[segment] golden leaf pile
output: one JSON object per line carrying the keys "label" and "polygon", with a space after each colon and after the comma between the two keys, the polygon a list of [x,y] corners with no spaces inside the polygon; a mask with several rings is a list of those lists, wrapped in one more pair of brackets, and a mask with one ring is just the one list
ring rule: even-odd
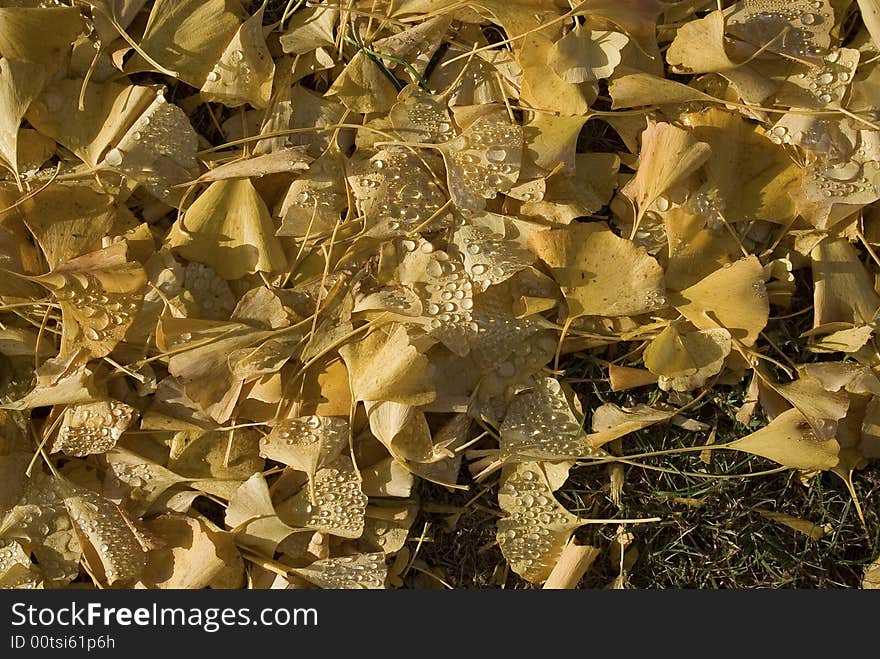
{"label": "golden leaf pile", "polygon": [[[875,11],[866,25],[850,0],[756,0],[663,3],[658,0],[320,0],[253,2],[234,0],[0,0],[0,580],[1,587],[286,588],[378,588],[404,585],[411,569],[444,581],[417,553],[430,530],[418,516],[430,503],[420,482],[496,495],[497,544],[510,570],[536,585],[546,580],[583,524],[602,523],[569,512],[554,495],[572,470],[616,461],[630,433],[670,422],[695,430],[694,447],[705,445],[708,428],[687,418],[689,407],[727,386],[748,389],[738,420],[766,419],[762,427],[711,449],[745,452],[806,473],[832,470],[853,489],[853,473],[880,455],[880,353],[874,334],[880,299],[880,109],[880,46]],[[571,356],[601,364],[612,390],[633,392],[626,405],[604,402],[569,383]],[[803,353],[793,358],[773,340],[785,318],[813,318]],[[621,529],[610,550],[621,555],[633,537]]]}

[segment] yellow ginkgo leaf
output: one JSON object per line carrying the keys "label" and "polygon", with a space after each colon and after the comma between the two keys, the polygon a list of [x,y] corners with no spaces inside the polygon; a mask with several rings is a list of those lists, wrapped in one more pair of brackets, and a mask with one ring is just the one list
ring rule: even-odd
{"label": "yellow ginkgo leaf", "polygon": [[621,32],[593,31],[579,23],[575,28],[558,41],[550,52],[548,63],[561,78],[569,83],[581,83],[610,77],[621,60],[620,51],[630,40]]}
{"label": "yellow ginkgo leaf", "polygon": [[637,207],[637,213],[632,233],[633,237],[645,212],[661,195],[696,171],[710,156],[710,146],[698,141],[692,133],[671,124],[659,122],[649,122],[648,127],[641,135],[642,146],[637,173],[633,181],[634,200]]}
{"label": "yellow ginkgo leaf", "polygon": [[180,514],[167,514],[149,520],[147,527],[162,546],[149,551],[145,568],[141,576],[141,583],[148,588],[173,589],[199,589],[207,587],[213,589],[240,588],[244,580],[244,563],[235,545],[233,534],[218,529],[205,519],[198,519]]}
{"label": "yellow ginkgo leaf", "polygon": [[618,316],[637,315],[661,308],[666,304],[662,269],[654,258],[632,242],[616,235],[603,223],[572,223],[569,227],[534,233],[530,239],[531,248],[550,268],[553,276],[560,285],[568,303],[570,318],[587,315]]}
{"label": "yellow ginkgo leaf", "polygon": [[821,382],[802,371],[796,380],[782,385],[777,384],[768,378],[764,378],[765,382],[790,403],[805,417],[812,427],[816,437],[820,440],[826,440],[835,437],[839,421],[846,416],[850,403],[848,394],[844,391],[830,391],[825,389]]}
{"label": "yellow ginkgo leaf", "polygon": [[[585,115],[572,117],[537,114],[523,127],[524,145],[521,179],[545,179],[553,173],[565,173],[571,175],[575,173],[576,167],[578,137],[587,119]],[[536,201],[538,197],[532,190],[525,190],[533,193],[530,197],[512,190],[510,195],[525,201]]]}
{"label": "yellow ginkgo leaf", "polygon": [[801,181],[802,169],[794,164],[785,152],[778,148],[738,113],[712,108],[700,112],[684,114],[682,122],[691,128],[694,138],[710,146],[711,155],[703,166],[706,179],[697,195],[708,193],[719,201],[724,219],[731,223],[763,219],[786,225],[794,220],[796,209],[790,194]]}
{"label": "yellow ginkgo leaf", "polygon": [[612,391],[624,391],[630,389],[658,383],[659,376],[655,375],[646,369],[612,365],[608,369],[608,378]]}
{"label": "yellow ginkgo leaf", "polygon": [[207,75],[201,90],[202,97],[209,101],[219,102],[231,107],[236,107],[246,103],[258,108],[265,108],[269,104],[272,88],[275,66],[266,45],[262,24],[264,11],[264,5],[242,24],[229,43],[217,63]]}
{"label": "yellow ginkgo leaf", "polygon": [[633,73],[612,79],[608,89],[613,99],[612,109],[617,109],[653,105],[679,104],[697,101],[712,101],[712,97],[704,92],[684,84],[645,73]]}
{"label": "yellow ginkgo leaf", "polygon": [[[512,387],[526,383],[553,358],[558,346],[557,336],[542,324],[540,316],[518,318],[512,313],[520,276],[526,282],[527,269],[499,284],[490,287],[483,293],[475,296],[473,317],[477,325],[477,334],[471,349],[471,354],[478,370],[480,394],[487,397],[498,395]],[[462,380],[461,374],[457,373],[454,378]]]}
{"label": "yellow ginkgo leaf", "polygon": [[614,25],[631,38],[637,41],[645,47],[654,39],[657,27],[657,18],[664,10],[664,5],[658,0],[628,0],[621,2],[614,0],[587,0],[575,6],[576,15],[581,15],[593,20],[598,19],[606,21]]}
{"label": "yellow ginkgo leaf", "polygon": [[727,448],[752,454],[767,458],[787,467],[806,470],[821,469],[830,469],[837,465],[840,446],[836,439],[821,440],[817,438],[810,424],[798,409],[791,409],[778,416],[765,427],[737,440],[724,445]]}
{"label": "yellow ginkgo leaf", "polygon": [[[347,166],[347,180],[353,193],[359,211],[367,220],[367,235],[382,238],[410,233],[414,230],[436,230],[448,225],[451,218],[449,213],[444,212],[448,199],[437,172],[442,171],[442,165],[436,155],[415,153],[410,150],[396,149],[381,149],[368,158],[359,159]],[[323,201],[330,191],[307,201],[306,211]],[[341,197],[330,208],[344,203]],[[344,196],[344,191],[338,189],[335,194]]]}
{"label": "yellow ginkgo leaf", "polygon": [[205,83],[211,70],[219,60],[240,26],[240,5],[232,0],[157,0],[153,4],[140,45],[140,50],[147,54],[152,62],[146,60],[137,52],[126,64],[126,70],[132,72],[156,69],[154,62],[175,73],[180,79],[198,89]]}
{"label": "yellow ginkgo leaf", "polygon": [[259,454],[259,436],[253,428],[239,428],[234,430],[219,432],[192,431],[176,433],[173,438],[167,468],[187,479],[192,487],[227,500],[231,499],[241,484],[253,474],[262,470],[265,462]]}
{"label": "yellow ginkgo leaf", "polygon": [[410,529],[417,516],[417,507],[405,502],[401,503],[394,501],[377,501],[376,505],[372,504],[367,509],[364,531],[359,541],[371,550],[378,549],[387,555],[397,552],[403,547],[409,534]]}
{"label": "yellow ginkgo leaf", "polygon": [[87,366],[72,367],[68,364],[63,364],[64,371],[59,375],[46,365],[56,366],[58,360],[82,361],[82,350],[74,350],[55,359],[44,362],[34,375],[32,370],[21,384],[22,392],[16,387],[11,391],[23,395],[0,405],[0,408],[7,409],[23,410],[46,406],[84,403],[106,395],[106,387],[95,379],[95,369]]}
{"label": "yellow ginkgo leaf", "polygon": [[[413,70],[423,76],[431,61],[432,57],[439,49],[453,20],[450,13],[431,17],[421,22],[396,33],[373,42],[373,48],[378,52],[396,57],[409,63]],[[389,60],[386,64],[393,67],[395,63]]]}
{"label": "yellow ginkgo leaf", "polygon": [[880,307],[880,298],[874,288],[872,278],[866,270],[853,246],[844,238],[822,240],[811,252],[814,286],[814,324],[817,326],[832,322],[842,322],[862,324],[873,322],[875,315]]}
{"label": "yellow ginkgo leaf", "polygon": [[[19,170],[18,141],[20,123],[32,101],[39,95],[45,80],[45,72],[39,64],[18,61],[3,57],[0,61],[0,159],[12,172],[17,174]],[[1,13],[9,10],[0,9]],[[0,20],[4,20],[0,12]]]}
{"label": "yellow ginkgo leaf", "polygon": [[668,244],[668,256],[665,271],[665,280],[667,287],[673,290],[681,290],[694,284],[723,266],[732,262],[741,256],[738,245],[732,236],[722,228],[715,229],[708,227],[706,218],[693,212],[684,205],[669,209],[664,215],[665,227]]}
{"label": "yellow ginkgo leaf", "polygon": [[190,181],[198,170],[196,158],[197,137],[185,113],[175,105],[167,102],[160,90],[150,105],[121,138],[114,148],[107,151],[102,162],[103,166],[120,172],[140,184],[149,192],[169,204],[176,205],[182,195],[182,190],[174,189],[177,185]]}
{"label": "yellow ginkgo leaf", "polygon": [[59,480],[38,471],[27,478],[23,477],[29,457],[20,464],[6,463],[9,467],[18,466],[19,470],[16,475],[21,485],[14,493],[11,505],[0,518],[0,537],[17,539],[25,545],[35,557],[45,580],[62,584],[73,580],[79,573],[83,553],[76,532],[72,526],[64,498],[70,491],[63,488]]}
{"label": "yellow ginkgo leaf", "polygon": [[139,263],[127,260],[127,245],[123,242],[68,261],[58,266],[50,273],[35,280],[50,290],[61,305],[63,316],[70,320],[63,325],[62,354],[74,354],[82,347],[97,357],[108,355],[123,338],[135,319],[143,299],[143,288],[147,281],[145,271]]}
{"label": "yellow ginkgo leaf", "polygon": [[91,566],[93,573],[109,586],[117,582],[130,583],[139,578],[146,564],[148,549],[153,545],[143,531],[139,529],[125,511],[112,501],[83,488],[67,485],[65,489],[64,503],[83,549],[85,559]]}
{"label": "yellow ginkgo leaf", "polygon": [[413,83],[405,87],[398,95],[398,101],[389,112],[389,120],[403,140],[415,142],[430,142],[439,143],[447,141],[453,136],[451,118],[444,98],[429,94]]}
{"label": "yellow ginkgo leaf", "polygon": [[[491,104],[503,103],[504,98],[517,95],[522,81],[522,69],[507,49],[478,52],[476,56],[471,57],[467,50],[451,45],[449,49],[441,55],[440,62],[431,72],[428,78],[429,88],[447,90],[449,106],[466,105]],[[577,108],[585,109],[584,99],[578,95]],[[554,74],[554,78],[561,84],[565,83]]]}
{"label": "yellow ginkgo leaf", "polygon": [[278,516],[295,527],[304,527],[346,538],[357,538],[362,534],[367,497],[362,491],[359,474],[349,457],[343,455],[326,467],[318,470],[315,475],[313,492],[306,488],[277,506]]}
{"label": "yellow ginkgo leaf", "polygon": [[819,381],[827,391],[837,392],[842,390],[855,394],[869,394],[880,397],[880,378],[868,367],[852,362],[815,362],[802,366],[803,372],[809,377]]}
{"label": "yellow ginkgo leaf", "polygon": [[168,362],[169,371],[199,408],[220,422],[226,421],[229,417],[241,391],[244,377],[234,373],[228,357],[235,351],[253,347],[271,336],[271,332],[255,329],[243,324],[181,318],[166,315],[161,317],[156,332],[156,345],[162,350],[173,352]]}
{"label": "yellow ginkgo leaf", "polygon": [[337,158],[333,155],[327,155],[311,163],[307,172],[292,181],[275,214],[281,218],[281,224],[276,234],[282,236],[294,236],[306,239],[331,233],[348,204],[343,173]]}
{"label": "yellow ginkgo leaf", "polygon": [[67,407],[51,452],[61,451],[68,455],[81,457],[86,455],[103,453],[113,447],[134,419],[135,409],[120,401],[111,400],[93,402]]}
{"label": "yellow ginkgo leaf", "polygon": [[777,11],[778,7],[772,0],[755,0],[751,2],[738,3],[727,17],[728,33],[756,48],[766,48],[772,52],[782,53],[796,58],[816,56],[830,46],[835,13],[829,0],[792,0],[786,3],[782,11]]}
{"label": "yellow ginkgo leaf", "polygon": [[511,461],[576,459],[592,451],[586,441],[581,423],[573,411],[559,382],[552,378],[538,378],[531,390],[520,393],[511,402],[500,428],[500,445],[501,457]]}
{"label": "yellow ginkgo leaf", "polygon": [[453,237],[453,242],[463,261],[465,271],[479,291],[484,291],[490,286],[503,282],[535,261],[534,254],[518,242],[510,239],[505,239],[505,235],[508,231],[505,221],[505,216],[487,214],[471,216],[458,227]]}
{"label": "yellow ginkgo leaf", "polygon": [[352,393],[357,400],[379,401],[384,400],[413,405],[419,405],[431,402],[437,395],[429,376],[431,363],[412,343],[403,325],[394,325],[388,333],[379,329],[358,342],[345,344],[339,351],[348,369]]}
{"label": "yellow ginkgo leaf", "polygon": [[[404,464],[407,470],[419,478],[453,489],[460,488],[457,484],[463,455],[461,451],[456,450],[465,444],[469,437],[468,432],[472,421],[466,414],[457,414],[445,425],[436,432],[433,438],[434,447],[443,449],[447,457],[441,458],[435,457],[433,462],[422,463],[408,462]],[[441,455],[439,451],[434,456]]]}
{"label": "yellow ginkgo leaf", "polygon": [[519,177],[523,145],[523,129],[518,125],[509,123],[500,117],[500,113],[492,113],[479,118],[460,135],[442,145],[441,150],[447,165],[448,185],[453,202],[460,210],[475,211],[483,209],[487,199],[491,199],[501,192],[508,192]]}
{"label": "yellow ginkgo leaf", "polygon": [[85,28],[85,20],[78,7],[54,6],[13,6],[18,3],[4,3],[4,7],[0,8],[0,56],[22,62],[32,62],[49,71],[55,69],[70,50],[73,41]]}
{"label": "yellow ginkgo leaf", "polygon": [[649,344],[644,353],[645,364],[649,371],[659,376],[659,385],[662,389],[678,391],[687,391],[701,386],[709,377],[718,373],[731,349],[731,335],[725,328],[692,331],[675,324],[671,324]]}
{"label": "yellow ginkgo leaf", "polygon": [[43,580],[38,568],[32,562],[28,553],[20,542],[10,539],[0,539],[0,588],[7,589],[37,589],[43,587]]}
{"label": "yellow ginkgo leaf", "polygon": [[319,5],[312,7],[304,7],[295,13],[287,23],[287,30],[279,39],[284,52],[300,55],[304,55],[318,48],[325,47],[331,47],[335,45],[334,30],[338,23],[338,11],[335,7],[324,5]]}
{"label": "yellow ginkgo leaf", "polygon": [[[808,349],[812,352],[819,353],[831,353],[836,352],[855,353],[865,346],[874,334],[875,329],[869,325],[863,325],[836,331],[823,335],[811,342]],[[822,333],[809,333],[809,336],[816,336]]]}
{"label": "yellow ginkgo leaf", "polygon": [[666,53],[667,61],[676,73],[703,73],[728,71],[738,66],[729,57],[725,48],[725,17],[723,11],[714,11],[703,18],[687,22],[679,28],[673,41]]}
{"label": "yellow ginkgo leaf", "polygon": [[767,519],[788,527],[814,540],[818,540],[828,534],[832,529],[831,524],[821,525],[816,524],[806,519],[796,517],[776,511],[759,508],[755,511]]}
{"label": "yellow ginkgo leaf", "polygon": [[275,510],[266,480],[262,473],[257,472],[252,475],[234,491],[225,514],[225,524],[235,534],[236,543],[244,547],[254,549],[265,555],[273,555],[279,544],[297,530],[281,521]]}
{"label": "yellow ginkgo leaf", "polygon": [[316,471],[333,463],[348,445],[349,439],[349,427],[346,419],[338,417],[323,417],[313,415],[281,421],[270,432],[260,440],[260,453],[265,457],[306,473],[313,484]]}
{"label": "yellow ginkgo leaf", "polygon": [[593,448],[598,448],[607,443],[631,433],[648,427],[656,423],[667,421],[674,415],[674,411],[660,410],[644,405],[640,405],[630,408],[624,408],[607,402],[595,409],[591,420],[592,432],[586,436]]}
{"label": "yellow ginkgo leaf", "polygon": [[362,488],[367,497],[409,497],[412,491],[414,480],[412,473],[399,461],[390,456],[380,461],[360,469],[362,480]]}
{"label": "yellow ginkgo leaf", "polygon": [[[880,589],[880,557],[866,567],[861,585],[862,589]],[[880,35],[880,25],[878,25],[877,33]],[[863,4],[863,0],[860,0],[860,4]]]}
{"label": "yellow ginkgo leaf", "polygon": [[756,256],[749,256],[727,265],[710,274],[697,283],[680,292],[681,302],[675,301],[676,308],[696,327],[703,330],[723,328],[729,331],[733,339],[747,346],[753,345],[768,322],[769,314],[769,305],[766,292],[763,268]]}
{"label": "yellow ginkgo leaf", "polygon": [[516,573],[531,582],[541,582],[547,578],[574,530],[581,525],[579,518],[566,510],[555,498],[540,463],[524,462],[505,467],[502,473],[498,496],[499,507],[507,515],[498,522],[497,539],[502,552]]}
{"label": "yellow ginkgo leaf", "polygon": [[394,85],[383,73],[379,65],[367,55],[365,50],[360,49],[354,55],[331,86],[326,95],[339,100],[349,110],[359,113],[387,112],[396,101],[397,91]]}
{"label": "yellow ginkgo leaf", "polygon": [[169,500],[171,495],[168,491],[174,486],[186,481],[187,479],[148,459],[123,448],[117,446],[102,455],[107,464],[104,482],[104,494],[109,498],[124,502],[126,510],[133,514],[145,514],[158,500]]}
{"label": "yellow ginkgo leaf", "polygon": [[346,556],[318,560],[305,567],[292,569],[293,572],[307,581],[321,588],[330,589],[384,589],[387,577],[387,568],[383,554],[378,553]]}
{"label": "yellow ginkgo leaf", "polygon": [[[84,81],[79,79],[64,79],[48,85],[41,96],[29,108],[26,116],[29,122],[42,133],[52,138],[70,150],[91,167],[97,166],[108,147],[115,145],[156,99],[155,91],[149,87],[126,85],[110,81],[102,82],[90,81],[83,91]],[[174,147],[182,150],[186,143],[175,139]],[[84,107],[79,107],[81,94]]]}
{"label": "yellow ginkgo leaf", "polygon": [[[403,255],[398,270],[397,276],[400,282],[412,288],[418,297],[423,314],[417,322],[423,324],[427,333],[443,342],[450,350],[460,355],[467,354],[477,332],[472,315],[474,287],[461,262],[443,251],[435,249],[431,242],[423,241],[403,240],[401,244]],[[483,269],[477,268],[478,275]]]}
{"label": "yellow ginkgo leaf", "polygon": [[36,239],[50,268],[56,268],[65,262],[88,253],[101,249],[104,236],[122,233],[123,227],[128,228],[136,221],[126,210],[115,205],[112,197],[86,186],[55,184],[48,187],[39,195],[28,200],[19,207],[25,224]]}
{"label": "yellow ginkgo leaf", "polygon": [[214,182],[197,198],[171,230],[165,243],[187,259],[210,265],[225,279],[234,280],[255,272],[277,273],[287,268],[287,260],[280,243],[275,236],[275,228],[265,203],[248,179],[228,179]]}
{"label": "yellow ginkgo leaf", "polygon": [[312,159],[304,153],[304,149],[300,147],[287,147],[253,157],[237,160],[217,166],[200,176],[193,183],[210,182],[233,178],[241,178],[260,177],[277,173],[283,173],[298,174],[310,169],[309,164]]}
{"label": "yellow ginkgo leaf", "polygon": [[434,456],[434,448],[429,427],[423,413],[413,406],[390,401],[372,401],[365,404],[372,434],[383,443],[394,456],[404,461],[429,462]]}

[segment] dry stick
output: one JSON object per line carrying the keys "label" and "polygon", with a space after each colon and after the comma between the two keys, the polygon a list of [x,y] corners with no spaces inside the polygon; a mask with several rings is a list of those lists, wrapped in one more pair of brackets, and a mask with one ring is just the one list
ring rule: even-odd
{"label": "dry stick", "polygon": [[[30,478],[34,466],[38,457],[42,455],[53,474],[58,475],[45,452],[44,447],[49,438],[62,421],[64,414],[60,412],[48,429],[44,429],[43,436],[39,440],[37,444],[37,448],[28,466],[25,471],[25,475]],[[34,439],[38,439],[36,432],[32,424],[28,424]]]}
{"label": "dry stick", "polygon": [[408,562],[399,575],[402,579],[412,567],[422,547],[427,536],[428,529],[430,528],[430,522],[426,522],[424,525],[419,537],[415,548],[412,553]]}
{"label": "dry stick", "polygon": [[762,331],[758,333],[784,360],[796,373],[798,367],[796,363],[787,355],[785,353],[771,337]]}
{"label": "dry stick", "polygon": [[[280,20],[275,24],[271,26],[271,31],[284,28],[284,23],[297,11],[304,5],[306,4],[306,0],[288,0],[288,1],[282,13]],[[291,8],[295,1],[296,5]]]}
{"label": "dry stick", "polygon": [[204,149],[195,154],[199,157],[225,149],[257,141],[268,139],[312,132],[323,132],[334,131],[340,128],[348,128],[358,130],[366,130],[390,139],[395,139],[395,136],[387,132],[368,126],[356,124],[337,123],[339,124],[330,124],[323,126],[315,126],[277,130],[253,136],[245,137],[230,141]]}
{"label": "dry stick", "polygon": [[[334,9],[342,11],[343,9],[353,16],[381,19],[396,27],[404,28],[408,28],[411,21],[398,20],[389,18],[385,14],[375,13],[364,10],[348,7],[343,8],[342,3],[307,3],[306,7],[313,8],[320,8],[326,10]],[[388,3],[389,6],[394,3]]]}
{"label": "dry stick", "polygon": [[279,288],[285,288],[293,274],[298,268],[301,263],[304,252],[309,241],[316,217],[317,217],[318,199],[315,198],[309,223],[307,226],[305,234],[302,239],[299,249],[281,283]]}
{"label": "dry stick", "polygon": [[101,48],[96,48],[94,56],[89,66],[83,79],[78,98],[78,110],[82,113],[85,109],[85,97],[87,88],[96,68],[99,58],[102,53]]}
{"label": "dry stick", "polygon": [[[576,15],[578,10],[586,3],[582,2],[575,8],[561,15],[524,32],[502,40],[498,42],[494,42],[485,46],[475,49],[474,54],[485,51],[495,49],[501,46],[507,45],[524,38],[534,33],[539,32],[558,23],[560,23]],[[443,68],[467,56],[463,54],[450,59],[440,65]]]}
{"label": "dry stick", "polygon": [[52,308],[52,305],[47,305],[45,313],[43,317],[35,340],[34,349],[34,367],[35,373],[39,368],[40,363],[39,356],[39,352],[40,344],[46,328]]}
{"label": "dry stick", "polygon": [[0,216],[14,209],[23,203],[47,189],[55,180],[59,174],[61,166],[61,162],[59,161],[56,166],[55,171],[48,181],[40,187],[24,195],[11,205],[0,210]]}
{"label": "dry stick", "polygon": [[856,223],[855,231],[857,236],[864,246],[874,261],[880,266],[880,258],[870,244]]}
{"label": "dry stick", "polygon": [[568,317],[564,323],[562,329],[555,353],[553,371],[559,373],[559,362],[564,341],[570,327],[570,326],[574,319],[573,317]]}
{"label": "dry stick", "polygon": [[543,589],[575,589],[583,576],[591,567],[601,552],[598,548],[588,545],[578,545],[572,538],[564,549],[557,562],[543,586]]}
{"label": "dry stick", "polygon": [[453,590],[454,587],[435,574],[416,565],[412,565],[411,569],[423,574],[432,578],[442,585],[448,589]]}
{"label": "dry stick", "polygon": [[814,309],[814,305],[810,305],[806,308],[789,314],[777,316],[769,316],[768,320],[782,320],[789,319],[795,317],[808,313]]}
{"label": "dry stick", "polygon": [[180,75],[176,72],[166,68],[157,62],[143,50],[140,46],[125,30],[118,21],[115,15],[115,9],[108,13],[101,12],[125,41],[140,55],[159,72],[177,79]]}
{"label": "dry stick", "polygon": [[[617,462],[651,471],[654,471],[692,478],[699,478],[709,480],[728,480],[761,477],[781,473],[791,469],[790,467],[782,466],[776,468],[741,474],[713,474],[701,472],[694,472],[651,465],[625,459],[618,459]],[[706,446],[703,450],[710,450],[713,446]]]}

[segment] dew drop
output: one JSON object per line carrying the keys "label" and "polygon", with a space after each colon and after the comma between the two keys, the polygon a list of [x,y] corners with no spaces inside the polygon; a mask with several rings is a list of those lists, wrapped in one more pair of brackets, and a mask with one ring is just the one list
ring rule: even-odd
{"label": "dew drop", "polygon": [[122,153],[119,149],[113,148],[106,154],[105,159],[106,162],[109,166],[114,167],[121,165],[123,160]]}
{"label": "dew drop", "polygon": [[821,19],[815,14],[810,13],[806,13],[802,15],[801,14],[800,19],[801,23],[805,25],[814,25]]}
{"label": "dew drop", "polygon": [[507,153],[504,149],[495,147],[488,149],[485,154],[487,160],[495,163],[502,162],[507,158]]}

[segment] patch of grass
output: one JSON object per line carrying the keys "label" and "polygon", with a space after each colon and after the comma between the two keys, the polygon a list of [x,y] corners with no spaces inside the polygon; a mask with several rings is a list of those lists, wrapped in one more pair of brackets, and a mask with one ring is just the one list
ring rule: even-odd
{"label": "patch of grass", "polygon": [[[495,540],[495,525],[500,513],[497,506],[497,487],[493,486],[476,501],[471,501],[487,484],[473,484],[470,491],[451,491],[426,481],[420,481],[419,498],[434,505],[429,510],[421,512],[413,527],[411,538],[418,535],[427,522],[429,541],[424,543],[417,555],[447,583],[455,588],[465,589],[476,588],[528,588],[533,587],[510,570]],[[461,509],[461,513],[434,512],[441,506]],[[463,468],[462,480],[469,480]],[[409,547],[414,547],[412,540]]]}
{"label": "patch of grass", "polygon": [[[729,451],[713,451],[710,465],[703,462],[698,452],[644,459],[644,467],[623,465],[624,483],[619,506],[611,499],[610,465],[576,466],[556,496],[567,508],[584,517],[603,518],[661,517],[661,522],[629,526],[638,557],[628,574],[628,586],[640,588],[854,588],[860,585],[865,566],[874,558],[880,537],[880,470],[873,466],[856,474],[855,485],[865,512],[867,528],[863,527],[844,483],[834,474],[824,473],[808,478],[794,471],[748,476],[779,467],[770,461]],[[422,501],[463,510],[458,514],[423,511],[414,528],[419,530],[429,523],[428,542],[424,543],[418,555],[450,585],[457,588],[532,588],[508,569],[495,542],[495,523],[498,518],[496,486],[472,502],[484,484],[472,485],[470,492],[454,492],[423,482],[419,490]],[[657,390],[610,391],[603,363],[587,354],[569,356],[563,365],[586,410],[605,402],[627,405],[650,402]],[[689,418],[716,428],[715,444],[729,442],[767,423],[758,415],[746,427],[734,418],[746,394],[746,382],[735,386],[720,386],[686,413]],[[709,431],[689,431],[672,424],[661,424],[627,436],[622,443],[623,452],[631,454],[703,445]],[[618,574],[607,550],[617,529],[615,525],[582,527],[576,534],[578,540],[606,550],[580,584],[582,588],[605,588]],[[818,541],[761,515],[757,509],[785,513],[828,529]],[[804,352],[794,323],[780,324],[781,341],[807,361],[812,353]]]}
{"label": "patch of grass", "polygon": [[[866,513],[867,532],[862,526],[843,482],[833,474],[822,474],[803,483],[796,472],[746,478],[714,479],[667,473],[627,466],[620,508],[610,499],[608,470],[604,467],[576,469],[558,494],[561,501],[574,510],[597,517],[662,517],[661,522],[630,527],[639,556],[629,575],[629,585],[641,588],[818,588],[859,587],[865,564],[871,561],[880,531],[880,520],[876,512],[880,499],[880,472],[875,467],[858,474],[855,484]],[[653,463],[689,471],[744,473],[773,467],[768,461],[714,453],[712,468],[702,464],[697,453]],[[688,446],[679,433],[659,429],[638,434],[626,442],[627,453]],[[828,528],[828,533],[817,541],[760,515],[757,508],[784,513]],[[616,568],[605,557],[584,580],[585,587],[601,587],[616,577]],[[580,541],[606,547],[616,531],[615,527],[586,527],[578,533]],[[733,439],[719,434],[718,441]]]}

